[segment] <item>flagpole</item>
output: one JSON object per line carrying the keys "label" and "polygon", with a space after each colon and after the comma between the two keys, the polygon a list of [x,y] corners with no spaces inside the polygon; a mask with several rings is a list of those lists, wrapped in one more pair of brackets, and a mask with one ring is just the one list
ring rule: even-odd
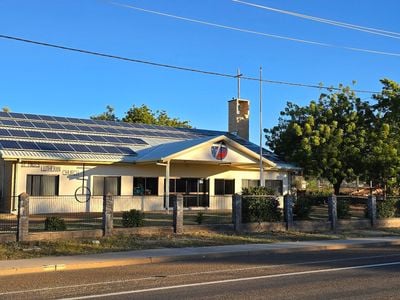
{"label": "flagpole", "polygon": [[260,186],[263,187],[265,186],[264,176],[263,163],[263,158],[262,131],[262,66],[260,66],[259,81],[259,126],[260,126],[259,130],[260,156]]}

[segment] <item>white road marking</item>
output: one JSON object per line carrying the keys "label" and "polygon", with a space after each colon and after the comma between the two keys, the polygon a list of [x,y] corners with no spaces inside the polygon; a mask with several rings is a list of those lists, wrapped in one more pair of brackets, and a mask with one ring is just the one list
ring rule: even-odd
{"label": "white road marking", "polygon": [[[400,254],[391,254],[387,255],[366,256],[351,258],[345,258],[325,260],[311,261],[289,264],[268,265],[264,265],[252,267],[237,268],[231,269],[222,269],[209,271],[195,272],[185,273],[166,275],[166,278],[173,278],[185,276],[192,276],[210,274],[214,274],[228,272],[233,272],[254,270],[261,269],[269,269],[285,267],[318,264],[325,263],[340,262],[357,260],[383,258],[396,257],[400,256]],[[70,285],[51,287],[46,287],[34,289],[12,291],[6,292],[1,292],[0,296],[16,294],[30,293],[35,292],[47,291],[72,288],[88,287],[93,286],[100,285],[115,284],[158,279],[158,276],[147,276],[149,277],[135,278],[122,280],[118,280],[104,281],[91,283]]]}
{"label": "white road marking", "polygon": [[105,297],[117,296],[150,292],[183,288],[203,286],[221,284],[255,280],[264,279],[274,278],[295,276],[312,274],[321,273],[336,272],[340,271],[360,269],[369,268],[374,268],[387,266],[400,265],[400,261],[398,262],[394,262],[377,264],[363,265],[347,267],[326,269],[321,269],[315,270],[286,273],[267,275],[241,278],[212,281],[178,285],[161,287],[127,291],[118,292],[101,294],[95,295],[83,296],[68,298],[60,298],[63,300],[68,300],[89,299]]}

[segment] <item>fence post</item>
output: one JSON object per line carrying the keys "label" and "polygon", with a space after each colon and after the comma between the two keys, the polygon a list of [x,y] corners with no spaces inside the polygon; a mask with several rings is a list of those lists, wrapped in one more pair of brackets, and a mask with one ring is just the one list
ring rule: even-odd
{"label": "fence post", "polygon": [[376,224],[377,213],[376,204],[376,196],[372,195],[369,195],[368,198],[368,203],[367,201],[368,207],[368,216],[370,219],[371,223],[371,227],[374,227]]}
{"label": "fence post", "polygon": [[173,225],[174,233],[177,234],[182,234],[183,232],[183,196],[182,194],[178,194],[174,197],[173,216]]}
{"label": "fence post", "polygon": [[23,193],[19,195],[18,200],[18,219],[17,242],[29,240],[28,239],[29,231],[29,196],[27,193]]}
{"label": "fence post", "polygon": [[235,232],[239,232],[241,231],[242,223],[242,196],[238,194],[234,194],[232,197],[232,218],[234,230]]}
{"label": "fence post", "polygon": [[108,236],[112,234],[113,228],[113,209],[114,201],[113,197],[111,193],[107,193],[109,194],[103,196],[103,214],[102,218],[103,228],[103,236]]}
{"label": "fence post", "polygon": [[291,195],[285,195],[284,198],[284,211],[286,224],[286,228],[287,230],[291,230],[293,227],[293,196]]}
{"label": "fence post", "polygon": [[331,223],[331,230],[335,232],[336,232],[337,228],[337,199],[336,195],[332,195],[328,197],[328,203],[329,219]]}

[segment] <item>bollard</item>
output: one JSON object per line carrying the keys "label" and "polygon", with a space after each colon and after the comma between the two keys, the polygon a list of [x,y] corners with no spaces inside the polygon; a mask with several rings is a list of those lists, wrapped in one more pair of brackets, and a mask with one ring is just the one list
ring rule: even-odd
{"label": "bollard", "polygon": [[112,234],[113,230],[113,211],[114,199],[111,193],[107,193],[109,194],[103,196],[103,214],[102,218],[103,224],[103,236],[108,236]]}
{"label": "bollard", "polygon": [[328,201],[329,219],[331,223],[331,230],[334,232],[336,232],[337,228],[337,199],[336,195],[331,195],[330,197],[329,195]]}
{"label": "bollard", "polygon": [[29,196],[27,193],[23,193],[19,195],[18,200],[18,221],[17,240],[18,242],[22,241],[26,241],[28,240],[29,230]]}
{"label": "bollard", "polygon": [[183,232],[183,194],[179,194],[174,197],[173,217],[173,225],[174,233],[177,234],[182,234]]}

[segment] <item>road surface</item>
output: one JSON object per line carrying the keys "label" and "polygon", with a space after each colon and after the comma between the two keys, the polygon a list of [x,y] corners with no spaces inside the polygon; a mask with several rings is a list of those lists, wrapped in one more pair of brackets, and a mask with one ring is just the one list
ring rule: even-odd
{"label": "road surface", "polygon": [[342,250],[279,254],[256,255],[194,260],[180,262],[74,271],[66,271],[0,277],[0,299],[400,299],[400,246],[375,247]]}

